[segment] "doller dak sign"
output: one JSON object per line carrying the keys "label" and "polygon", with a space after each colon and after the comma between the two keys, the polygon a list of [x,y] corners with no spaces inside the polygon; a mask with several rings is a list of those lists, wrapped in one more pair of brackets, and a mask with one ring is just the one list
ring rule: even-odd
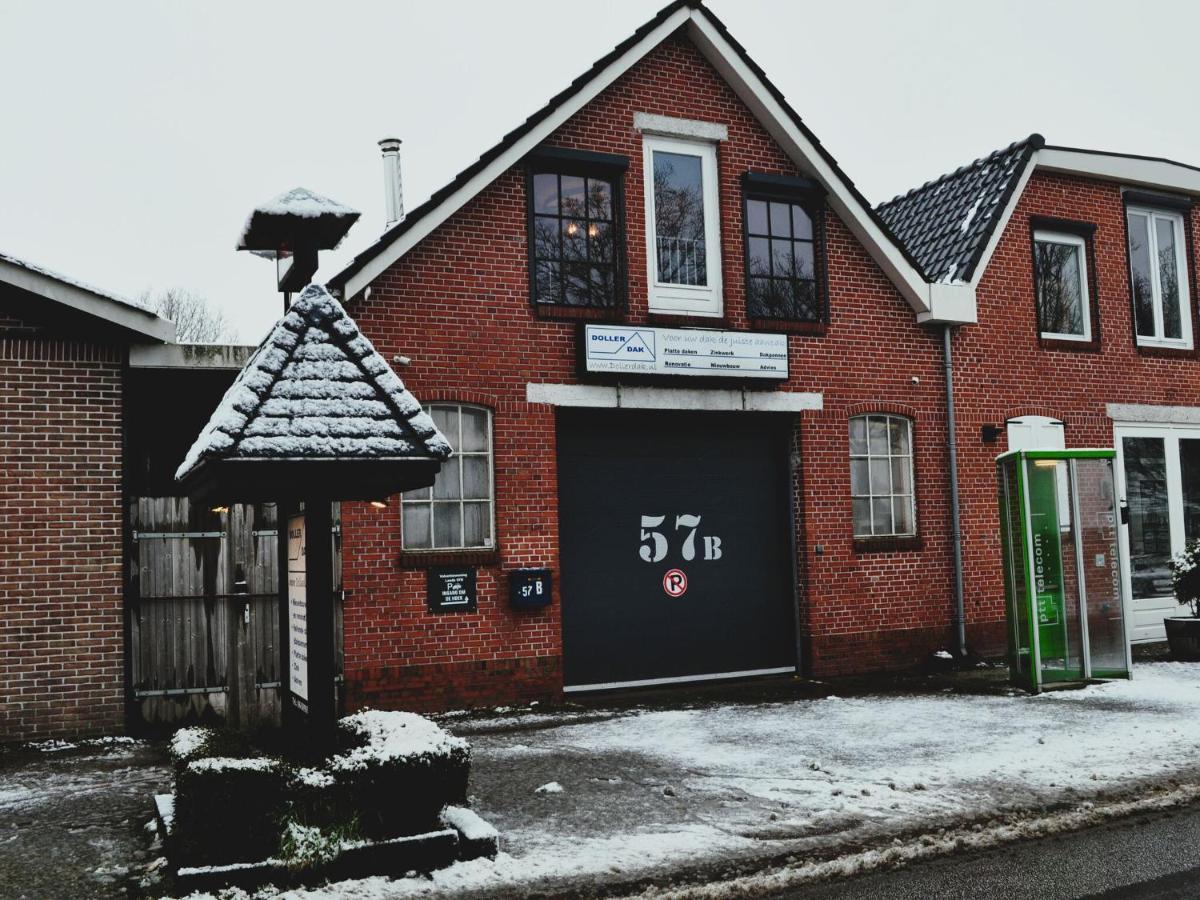
{"label": "doller dak sign", "polygon": [[584,329],[585,366],[587,371],[637,374],[786,379],[789,375],[787,335],[698,329],[675,329],[635,326],[586,325]]}

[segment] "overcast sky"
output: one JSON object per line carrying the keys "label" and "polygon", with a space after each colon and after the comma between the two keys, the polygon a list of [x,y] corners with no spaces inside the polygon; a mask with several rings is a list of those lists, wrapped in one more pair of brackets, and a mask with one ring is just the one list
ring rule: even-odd
{"label": "overcast sky", "polygon": [[[326,278],[383,230],[383,195],[377,139],[393,134],[402,138],[406,205],[413,208],[660,8],[660,0],[578,3],[544,0],[404,2],[27,2],[0,0],[0,250],[126,296],[178,285],[206,296],[232,317],[244,342],[256,343],[280,311],[272,264],[233,250],[243,219],[254,205],[299,184],[362,210],[363,216],[338,252],[322,258]],[[1200,119],[1194,114],[1195,46],[1200,6],[1190,2],[1008,2],[835,0],[794,2],[711,0],[710,4],[874,204],[1037,130],[1055,144],[1133,152],[1200,164]]]}

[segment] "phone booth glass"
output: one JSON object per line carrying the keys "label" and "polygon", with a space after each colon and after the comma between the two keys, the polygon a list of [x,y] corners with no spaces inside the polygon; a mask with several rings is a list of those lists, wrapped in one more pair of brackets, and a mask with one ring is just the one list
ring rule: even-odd
{"label": "phone booth glass", "polygon": [[1119,523],[1113,470],[1114,450],[1018,450],[1003,455],[997,459],[1001,534],[1010,670],[1013,681],[1033,692],[1057,683],[1129,677],[1130,661],[1121,584],[1118,531]]}

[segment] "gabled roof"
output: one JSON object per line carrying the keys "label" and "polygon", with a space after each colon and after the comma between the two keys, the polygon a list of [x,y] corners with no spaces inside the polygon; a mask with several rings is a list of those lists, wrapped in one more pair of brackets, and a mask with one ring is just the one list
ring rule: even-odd
{"label": "gabled roof", "polygon": [[228,461],[369,460],[446,460],[452,449],[416,400],[337,301],[321,286],[309,285],[278,322],[236,378],[175,474],[181,482],[208,463]]}
{"label": "gabled roof", "polygon": [[675,0],[632,34],[452,180],[385,233],[327,283],[347,299],[352,298],[438,226],[551,135],[560,126],[674,32],[681,28],[798,167],[826,189],[829,203],[924,321],[942,320],[934,305],[944,307],[951,320],[974,321],[974,293],[929,283],[916,260],[894,236],[829,153],[719,19],[698,0]]}
{"label": "gabled roof", "polygon": [[175,338],[175,325],[153,312],[131,301],[12,256],[0,252],[0,282],[9,284],[49,301],[89,315],[114,325],[139,337],[162,342],[173,342]]}
{"label": "gabled roof", "polygon": [[989,240],[1001,221],[1033,153],[1046,143],[1040,134],[1032,135],[878,206],[878,212],[897,238],[902,241],[930,280],[944,283],[971,282]]}
{"label": "gabled roof", "polygon": [[1048,145],[1037,133],[878,206],[879,213],[933,281],[977,284],[1017,204],[1025,185],[1034,170],[1119,182],[1122,188],[1139,188],[1200,196],[1200,168],[1164,158]]}

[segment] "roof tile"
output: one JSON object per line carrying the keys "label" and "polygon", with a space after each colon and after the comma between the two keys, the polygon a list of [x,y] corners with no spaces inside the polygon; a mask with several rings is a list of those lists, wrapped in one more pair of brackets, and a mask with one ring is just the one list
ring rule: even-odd
{"label": "roof tile", "polygon": [[1044,138],[1035,134],[876,207],[878,214],[916,260],[930,281],[944,283],[969,282],[988,242],[997,225],[1033,151],[1044,145]]}

